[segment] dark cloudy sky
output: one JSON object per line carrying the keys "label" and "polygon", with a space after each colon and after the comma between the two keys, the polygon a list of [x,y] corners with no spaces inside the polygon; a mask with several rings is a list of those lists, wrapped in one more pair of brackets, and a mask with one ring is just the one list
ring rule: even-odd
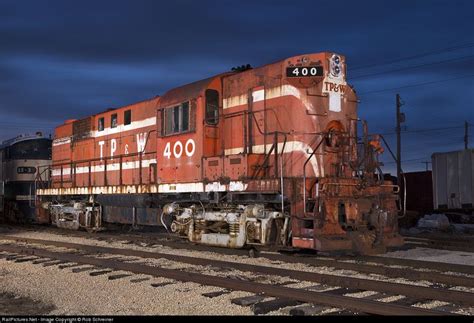
{"label": "dark cloudy sky", "polygon": [[[394,149],[395,95],[399,91],[406,105],[401,109],[406,113],[403,153],[404,170],[425,169],[421,162],[430,160],[431,152],[463,149],[464,120],[472,123],[470,141],[474,144],[474,1],[402,0],[312,1],[156,1],[134,0],[92,1],[0,0],[0,141],[20,133],[41,130],[49,134],[55,125],[69,118],[80,118],[108,108],[124,105],[160,94],[173,87],[198,80],[242,64],[261,65],[294,55],[329,50],[346,55],[349,67],[348,80],[358,91],[361,102],[359,109],[360,117],[368,120],[370,131],[384,133]],[[386,171],[393,171],[393,165],[386,153]]]}

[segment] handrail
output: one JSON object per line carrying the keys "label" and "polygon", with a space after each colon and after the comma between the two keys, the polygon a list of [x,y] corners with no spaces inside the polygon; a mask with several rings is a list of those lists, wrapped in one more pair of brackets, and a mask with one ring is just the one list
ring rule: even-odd
{"label": "handrail", "polygon": [[310,155],[305,162],[303,166],[303,199],[304,213],[306,216],[306,166],[310,160],[314,155],[326,138],[327,136],[325,133],[323,137],[316,147],[311,153]]}
{"label": "handrail", "polygon": [[[112,158],[128,157],[132,157],[137,156],[140,154],[148,155],[147,154],[155,153],[158,151],[145,152],[147,145],[149,141],[147,140],[149,139],[152,132],[156,132],[156,129],[153,129],[149,131],[148,132],[146,140],[145,145],[142,152],[138,152],[118,155],[114,156],[110,156],[109,158],[114,159]],[[99,158],[86,159],[84,160],[74,161],[74,163],[78,164],[82,163],[98,161],[103,161],[103,160],[108,157],[102,157],[103,158],[97,157]],[[63,163],[53,163],[52,166],[57,166],[66,165],[71,163],[71,161],[67,161]]]}
{"label": "handrail", "polygon": [[[124,154],[113,156],[108,156],[100,158],[95,158],[87,159],[76,161],[73,162],[76,164],[81,164],[90,162],[94,162],[103,161],[107,159],[112,160],[116,158],[133,157],[137,156],[141,154],[143,155],[156,154],[156,151],[152,151],[150,152],[138,153],[134,153]],[[55,167],[67,165],[71,165],[71,161],[67,161],[69,162],[53,163],[50,167]]]}
{"label": "handrail", "polygon": [[280,177],[281,195],[281,211],[284,216],[284,185],[283,166],[283,155],[285,148],[287,140],[287,138],[285,135],[284,144],[283,142],[282,153],[281,151],[282,156],[280,158],[280,173],[281,179]]}
{"label": "handrail", "polygon": [[[48,165],[39,165],[37,168],[38,170],[35,177],[34,184],[34,195],[35,205],[37,204],[38,200],[38,196],[36,193],[38,189],[38,182],[42,190],[50,186],[50,182],[48,185],[44,185],[44,182],[48,181],[49,182],[51,181],[51,176],[47,176],[49,177],[43,181],[42,176],[45,172],[50,172],[52,166]],[[31,208],[31,184],[30,187],[30,199],[29,203]],[[45,168],[42,171],[41,170],[40,172],[41,168]]]}
{"label": "handrail", "polygon": [[[276,138],[270,150],[266,155],[264,162],[258,169],[256,173],[251,177],[254,178],[258,175],[271,154],[274,148],[276,151],[275,155],[278,155],[277,149],[278,141],[278,135],[284,135],[283,148],[280,154],[282,156],[284,152],[284,149],[286,145],[288,132],[278,131],[264,132],[260,127],[257,121],[255,114],[266,111],[261,109],[260,110],[250,111],[247,110],[235,112],[231,114],[225,115],[224,114],[223,118],[229,118],[239,116],[244,116],[251,115],[254,122],[259,133],[264,136],[269,135],[274,135]],[[276,114],[273,109],[265,109],[271,111]],[[274,168],[278,169],[277,168],[278,163],[276,163]],[[278,177],[278,170],[276,170],[276,177]]]}
{"label": "handrail", "polygon": [[[136,162],[137,158],[132,157],[138,157],[139,167],[139,185],[143,184],[143,155],[155,155],[156,151],[151,152],[140,153],[132,153],[127,155],[123,154],[122,155],[114,156],[103,157],[102,159],[98,158],[87,159],[73,162],[74,163],[68,162],[58,164],[54,164],[50,167],[53,169],[56,168],[61,167],[61,173],[60,188],[64,187],[64,182],[72,182],[74,187],[76,187],[76,169],[79,165],[83,164],[87,164],[87,186],[92,186],[92,171],[93,163],[101,161],[103,162],[104,170],[104,186],[108,185],[108,179],[107,165],[110,165],[110,161],[117,158],[119,159],[119,185],[123,185],[123,168],[124,158],[132,158],[134,159],[129,162]],[[68,173],[64,173],[64,165],[72,165]],[[65,177],[69,176],[70,180],[65,179]],[[151,177],[151,174],[148,175]]]}
{"label": "handrail", "polygon": [[[281,131],[263,132],[257,121],[255,114],[258,112],[270,111],[274,113],[277,120],[278,120],[276,113],[273,109],[261,109],[259,110],[251,111],[245,110],[236,112],[228,115],[224,115],[224,118],[229,118],[242,115],[244,117],[250,114],[256,126],[259,133],[264,136],[269,135],[274,135],[274,141],[272,146],[269,151],[266,155],[263,162],[259,167],[252,177],[255,179],[262,169],[267,162],[274,149],[275,151],[275,177],[278,178],[278,155],[280,155],[280,179],[281,201],[281,210],[284,214],[284,185],[283,162],[283,156],[288,138],[288,133]],[[281,133],[284,137],[281,153],[278,153],[278,137]],[[249,118],[244,118],[247,120]]]}
{"label": "handrail", "polygon": [[132,158],[138,156],[139,164],[139,182],[140,186],[143,183],[142,170],[143,169],[142,164],[144,155],[156,154],[158,151],[145,152],[146,148],[148,144],[151,133],[155,132],[157,129],[153,129],[148,131],[145,144],[142,151],[114,156],[94,158],[76,161],[68,161],[60,163],[54,163],[50,166],[53,168],[61,166],[61,175],[60,186],[62,189],[64,181],[63,166],[66,165],[70,165],[70,170],[69,175],[72,179],[73,186],[76,186],[76,168],[78,164],[82,164],[87,163],[88,171],[88,186],[90,187],[92,184],[91,170],[93,162],[104,162],[104,185],[107,186],[107,161],[115,158],[119,158],[119,185],[123,185],[123,178],[122,174],[123,168],[123,158]]}
{"label": "handrail", "polygon": [[[403,212],[401,216],[398,216],[399,219],[405,217],[406,215],[406,193],[407,189],[406,184],[406,180],[405,175],[403,170],[400,165],[400,172],[403,178],[404,189],[403,190],[404,196],[403,207],[400,207],[400,210],[398,210]],[[379,136],[380,136],[391,154],[395,162],[397,162],[397,159],[384,137],[384,136],[380,134]],[[402,183],[397,183],[398,187],[399,186],[399,190],[401,190],[401,186],[400,185]]]}
{"label": "handrail", "polygon": [[[336,186],[352,186],[356,187],[360,185],[359,184],[351,183],[330,182],[326,182],[328,183],[324,183],[324,185],[319,189],[322,191],[324,191],[324,186],[331,186],[329,185]],[[399,192],[399,185],[381,184],[380,187],[390,187],[398,190],[394,191],[396,192]]]}
{"label": "handrail", "polygon": [[268,153],[266,153],[266,155],[262,164],[260,165],[259,165],[258,169],[257,169],[252,177],[252,178],[256,179],[260,172],[266,164],[271,154],[275,148],[275,144],[277,143],[273,143],[273,144]]}
{"label": "handrail", "polygon": [[30,182],[29,189],[29,193],[28,202],[30,209],[32,206],[31,200],[32,194],[32,185]]}
{"label": "handrail", "polygon": [[[51,167],[50,165],[41,165],[37,167],[39,169],[43,167],[44,167],[44,170],[40,172],[38,171],[36,174],[35,178],[35,182],[40,182],[41,187],[44,188],[43,184],[46,180],[43,181],[42,176],[45,172],[49,171]],[[47,179],[50,180],[50,178]]]}

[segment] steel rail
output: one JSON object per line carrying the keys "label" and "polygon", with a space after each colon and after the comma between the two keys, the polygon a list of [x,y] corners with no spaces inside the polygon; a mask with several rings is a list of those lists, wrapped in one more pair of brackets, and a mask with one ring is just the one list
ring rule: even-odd
{"label": "steel rail", "polygon": [[338,260],[354,260],[378,263],[378,264],[389,265],[405,266],[417,268],[423,268],[446,272],[455,272],[467,274],[474,275],[474,266],[468,265],[457,264],[436,262],[432,261],[416,260],[411,259],[390,257],[378,256],[361,256],[359,257],[339,257]]}
{"label": "steel rail", "polygon": [[419,246],[421,247],[439,249],[457,251],[461,251],[474,252],[474,241],[450,241],[438,239],[422,238],[408,237],[404,237],[405,241],[407,245]]}
{"label": "steel rail", "polygon": [[[456,272],[465,274],[474,275],[474,265],[455,264],[421,260],[408,259],[380,256],[332,256],[328,257],[321,255],[310,257],[292,256],[280,254],[263,254],[262,252],[261,256],[273,260],[277,260],[289,262],[300,262],[304,260],[305,263],[321,266],[329,266],[337,268],[365,271],[369,273],[374,273],[379,274],[381,269],[377,269],[372,265],[367,265],[360,267],[360,262],[369,262],[387,265],[393,265],[429,269],[442,272]],[[168,234],[154,233],[148,236],[138,235],[116,235],[103,233],[99,233],[98,237],[123,240],[124,238],[163,245],[175,248],[227,254],[232,255],[248,255],[247,250],[207,246],[198,244],[193,244],[178,238],[172,237]],[[358,268],[351,264],[340,262],[348,260],[357,261]],[[385,275],[390,275],[393,268],[384,267]],[[407,275],[407,269],[403,269],[404,271],[403,276]],[[429,279],[426,275],[424,279]],[[78,234],[84,237],[84,234]]]}
{"label": "steel rail", "polygon": [[449,240],[432,238],[422,237],[405,236],[404,239],[412,241],[416,241],[433,243],[442,244],[453,246],[471,246],[474,244],[474,240],[468,241],[470,240],[459,241],[461,240]]}
{"label": "steel rail", "polygon": [[53,252],[45,250],[27,247],[22,247],[11,245],[0,245],[0,250],[8,252],[18,253],[59,260],[69,262],[91,265],[106,268],[131,272],[137,274],[144,274],[156,277],[163,277],[184,282],[192,282],[204,285],[215,286],[232,290],[237,290],[255,293],[262,293],[269,296],[296,300],[307,303],[320,304],[336,307],[345,308],[369,314],[388,315],[452,315],[451,313],[386,303],[367,300],[298,289],[233,279],[163,268],[131,263],[127,263],[108,259],[100,259],[62,252]]}
{"label": "steel rail", "polygon": [[[319,266],[329,266],[337,268],[355,270],[363,272],[380,274],[382,269],[385,275],[391,275],[390,272],[400,274],[395,269],[386,267],[377,269],[372,265],[368,265],[360,266],[360,262],[369,262],[387,265],[393,265],[429,269],[441,272],[456,272],[465,274],[474,275],[474,266],[470,265],[444,263],[431,261],[407,259],[381,256],[341,256],[327,257],[320,255],[312,257],[288,256],[290,255],[262,253],[260,256],[268,259],[289,262],[302,262]],[[98,237],[124,240],[124,238],[128,239],[152,243],[179,249],[195,250],[200,251],[221,253],[231,255],[248,255],[248,251],[241,249],[233,249],[195,244],[179,239],[171,239],[169,234],[154,233],[155,237],[151,236],[125,235],[116,235],[100,233]],[[346,260],[357,261],[357,266],[353,264],[341,262]],[[417,275],[424,275],[425,279],[430,279],[417,270],[413,277]],[[409,269],[403,269],[403,276],[407,275]],[[435,282],[444,282],[443,277],[441,280]],[[80,234],[78,235],[83,237],[86,235]]]}
{"label": "steel rail", "polygon": [[234,262],[193,257],[163,253],[106,247],[86,245],[66,242],[50,241],[39,239],[23,239],[13,238],[17,242],[25,242],[57,247],[75,249],[89,253],[104,254],[109,254],[157,259],[161,258],[173,261],[195,265],[228,268],[243,271],[294,278],[303,281],[309,281],[318,283],[357,289],[370,290],[403,295],[423,299],[434,299],[442,301],[453,302],[469,306],[474,306],[474,293],[412,285],[343,276],[340,276],[272,267],[246,264]]}
{"label": "steel rail", "polygon": [[445,245],[437,243],[431,243],[427,242],[415,241],[405,240],[405,245],[412,248],[425,248],[432,249],[449,251],[470,252],[474,252],[474,248],[470,246],[455,246]]}
{"label": "steel rail", "polygon": [[444,234],[430,233],[419,233],[417,234],[403,233],[402,237],[407,238],[426,239],[439,241],[443,241],[451,243],[451,242],[470,243],[474,243],[474,236],[470,235],[457,235],[442,233]]}
{"label": "steel rail", "polygon": [[455,286],[459,286],[474,287],[474,279],[470,277],[445,274],[435,271],[423,271],[407,268],[396,268],[384,266],[378,266],[366,264],[358,262],[354,263],[350,263],[341,261],[308,257],[301,257],[267,254],[261,256],[270,260],[281,261],[292,263],[302,263],[317,266],[322,266],[331,267],[336,269],[351,270],[362,273],[383,275],[387,277],[396,278],[400,277],[411,280],[423,280],[431,282]]}

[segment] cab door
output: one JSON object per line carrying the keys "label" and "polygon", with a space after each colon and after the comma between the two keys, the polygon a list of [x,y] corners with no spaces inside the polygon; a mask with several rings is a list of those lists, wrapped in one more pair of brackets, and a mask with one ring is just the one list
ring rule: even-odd
{"label": "cab door", "polygon": [[203,165],[203,178],[208,181],[220,181],[224,174],[225,155],[223,157],[222,136],[223,136],[222,127],[223,120],[220,120],[221,108],[219,91],[212,89],[207,89],[204,96],[203,119],[203,144],[203,157],[202,161]]}
{"label": "cab door", "polygon": [[205,92],[204,115],[204,138],[203,157],[212,157],[217,156],[221,154],[219,120],[219,92],[214,89],[207,89]]}

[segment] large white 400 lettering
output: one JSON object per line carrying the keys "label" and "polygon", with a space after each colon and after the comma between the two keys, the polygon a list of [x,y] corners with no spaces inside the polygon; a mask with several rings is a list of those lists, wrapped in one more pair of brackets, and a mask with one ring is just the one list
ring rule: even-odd
{"label": "large white 400 lettering", "polygon": [[185,144],[183,149],[183,145],[180,140],[175,142],[172,149],[171,148],[171,143],[169,142],[166,144],[164,149],[163,156],[169,159],[170,159],[172,155],[176,158],[180,158],[183,154],[183,152],[189,157],[193,156],[195,152],[195,143],[193,139],[188,139]]}

